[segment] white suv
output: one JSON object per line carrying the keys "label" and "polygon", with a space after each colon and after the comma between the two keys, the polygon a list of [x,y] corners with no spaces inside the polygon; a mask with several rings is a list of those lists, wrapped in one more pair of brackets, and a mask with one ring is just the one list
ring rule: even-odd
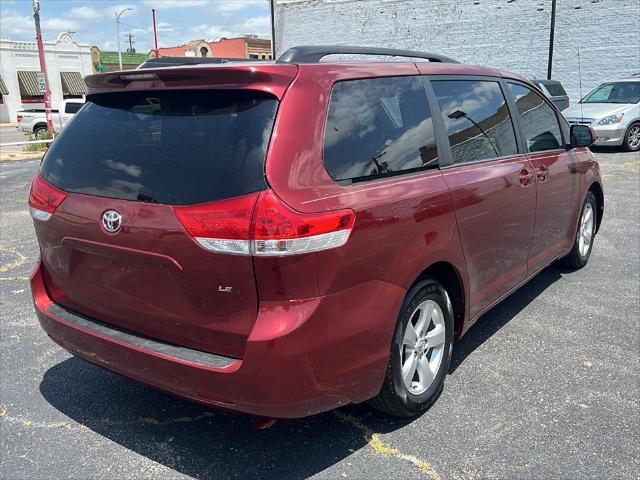
{"label": "white suv", "polygon": [[640,151],[640,75],[627,78],[601,84],[584,97],[581,101],[571,106],[562,112],[570,123],[588,125],[594,129],[597,137],[594,145],[605,146],[621,146],[628,151]]}

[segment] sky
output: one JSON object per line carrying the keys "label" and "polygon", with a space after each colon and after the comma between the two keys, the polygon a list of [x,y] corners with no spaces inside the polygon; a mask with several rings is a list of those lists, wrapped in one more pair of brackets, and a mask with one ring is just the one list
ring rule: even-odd
{"label": "sky", "polygon": [[[120,16],[121,47],[124,52],[128,46],[123,35],[130,33],[134,35],[134,49],[145,54],[153,45],[152,8],[156,9],[159,47],[176,46],[195,39],[215,40],[221,37],[232,37],[253,33],[266,38],[270,38],[270,27],[269,0],[92,0],[40,0],[41,26],[45,40],[55,40],[61,31],[71,31],[76,41],[96,46],[102,50],[116,50],[116,38],[115,13],[127,8],[133,8]],[[32,4],[32,0],[0,0],[0,36],[14,40],[35,41],[35,32]]]}

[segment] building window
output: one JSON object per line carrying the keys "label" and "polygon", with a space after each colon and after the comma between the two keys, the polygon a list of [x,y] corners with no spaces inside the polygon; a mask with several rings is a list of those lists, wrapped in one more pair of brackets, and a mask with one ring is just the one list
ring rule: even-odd
{"label": "building window", "polygon": [[0,104],[2,104],[3,103],[2,96],[6,95],[9,93],[5,83],[1,75],[0,76]]}
{"label": "building window", "polygon": [[259,59],[259,56],[256,54],[249,54],[249,58],[252,59]]}
{"label": "building window", "polygon": [[44,103],[44,94],[40,92],[37,76],[37,72],[33,71],[18,71],[17,73],[20,93],[22,103]]}
{"label": "building window", "polygon": [[82,75],[78,72],[61,72],[60,75],[63,94],[63,99],[81,98],[85,95],[87,90]]}
{"label": "building window", "polygon": [[200,48],[200,55],[202,58],[206,58],[208,54],[208,49],[204,46]]}

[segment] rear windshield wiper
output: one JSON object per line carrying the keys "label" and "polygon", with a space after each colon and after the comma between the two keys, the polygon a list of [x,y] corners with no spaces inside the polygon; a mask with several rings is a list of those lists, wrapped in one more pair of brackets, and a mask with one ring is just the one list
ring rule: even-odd
{"label": "rear windshield wiper", "polygon": [[142,194],[138,194],[137,196],[137,200],[142,202],[149,203],[158,203],[157,199],[156,199],[153,197],[146,195]]}

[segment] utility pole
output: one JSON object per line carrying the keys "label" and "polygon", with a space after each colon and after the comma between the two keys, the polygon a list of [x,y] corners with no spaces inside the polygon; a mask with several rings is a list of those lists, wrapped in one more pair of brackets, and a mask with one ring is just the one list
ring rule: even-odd
{"label": "utility pole", "polygon": [[117,46],[119,63],[119,70],[122,70],[123,66],[122,65],[122,58],[120,44],[120,16],[127,11],[132,10],[134,10],[131,8],[126,8],[119,12],[120,13],[115,13],[116,27],[117,42]]}
{"label": "utility pole", "polygon": [[552,68],[553,56],[554,40],[555,28],[556,6],[556,0],[552,0],[551,15],[550,37],[549,44],[548,64],[547,75],[547,79],[550,80],[552,79]]}
{"label": "utility pole", "polygon": [[50,138],[53,138],[54,131],[51,113],[51,97],[48,79],[46,69],[45,55],[40,26],[40,18],[39,14],[40,8],[40,0],[33,0],[32,4],[33,6],[36,34],[36,38],[39,56],[40,69],[44,77],[45,93],[44,91],[45,109],[45,113],[48,133]]}
{"label": "utility pole", "polygon": [[128,53],[135,53],[135,51],[133,47],[133,45],[135,42],[133,41],[134,35],[130,33],[125,34],[125,38],[126,37],[129,44],[129,48],[127,50]]}
{"label": "utility pole", "polygon": [[275,14],[276,0],[270,0],[271,27],[271,40],[272,60],[276,58],[275,35]]}
{"label": "utility pole", "polygon": [[159,56],[158,41],[156,23],[156,13],[155,9],[152,9],[153,29],[154,33],[155,51],[155,58],[158,58]]}

